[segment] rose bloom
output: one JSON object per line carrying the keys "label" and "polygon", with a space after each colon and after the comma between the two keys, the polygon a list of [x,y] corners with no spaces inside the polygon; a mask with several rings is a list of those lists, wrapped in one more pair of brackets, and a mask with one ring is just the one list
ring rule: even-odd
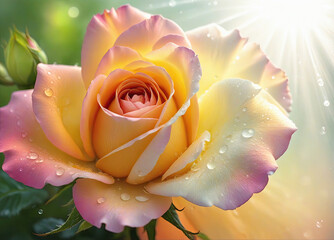
{"label": "rose bloom", "polygon": [[81,67],[38,64],[36,85],[33,90],[14,92],[10,104],[0,109],[0,149],[5,155],[4,170],[14,179],[32,187],[41,188],[47,183],[57,186],[67,184],[77,179],[73,189],[74,202],[82,217],[98,228],[104,223],[108,231],[121,232],[125,226],[140,227],[159,217],[167,211],[174,196],[201,206],[214,206],[226,210],[234,209],[245,203],[253,194],[262,191],[268,182],[268,176],[277,170],[276,161],[286,150],[296,126],[286,117],[292,103],[287,78],[283,72],[272,65],[256,44],[250,44],[236,31],[229,32],[214,24],[198,28],[186,33],[174,22],[157,15],[152,16],[127,5],[119,8],[95,15],[89,24],[83,41]]}

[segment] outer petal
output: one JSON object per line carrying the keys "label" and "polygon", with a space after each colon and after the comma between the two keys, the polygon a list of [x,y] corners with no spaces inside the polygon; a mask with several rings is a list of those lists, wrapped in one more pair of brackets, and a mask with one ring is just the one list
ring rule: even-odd
{"label": "outer petal", "polygon": [[171,198],[148,194],[148,193],[144,191],[143,185],[133,186],[119,180],[112,185],[108,185],[95,180],[85,179],[79,179],[73,188],[73,196],[74,202],[78,210],[84,219],[95,226],[100,228],[103,223],[106,225],[106,229],[113,232],[123,232],[124,226],[137,227],[142,227],[154,219],[158,218],[166,212],[170,206],[171,202]]}
{"label": "outer petal", "polygon": [[200,119],[199,134],[206,130],[212,133],[212,141],[206,145],[206,149],[200,156],[192,170],[182,176],[162,182],[151,183],[146,187],[149,192],[165,196],[181,196],[194,203],[203,206],[210,206],[214,205],[223,209],[233,209],[243,204],[255,193],[262,191],[268,180],[268,176],[274,173],[277,167],[275,160],[281,156],[286,150],[292,134],[296,129],[294,125],[282,112],[279,105],[267,93],[251,82],[244,80],[232,79],[219,82],[213,85],[206,94],[202,96],[199,102],[200,106]]}
{"label": "outer petal", "polygon": [[[135,50],[140,54],[144,55],[152,51],[154,47],[156,48],[164,43],[168,40],[175,42],[180,44],[185,43],[184,47],[190,47],[190,44],[187,39],[183,31],[177,24],[170,20],[166,19],[158,15],[154,15],[156,16],[151,16],[151,18],[143,21],[131,27],[127,30],[122,33],[115,42],[115,46],[124,46],[129,47]],[[175,37],[170,36],[167,38],[163,38],[169,35],[178,35],[179,37]],[[182,42],[180,38],[184,39]]]}
{"label": "outer petal", "polygon": [[93,17],[88,26],[86,34],[84,39],[81,56],[82,73],[83,79],[85,83],[87,89],[92,79],[94,79],[95,73],[100,62],[102,58],[108,50],[113,46],[116,39],[120,34],[131,26],[140,22],[149,17],[150,15],[128,5],[124,5],[116,10],[113,8],[109,11],[105,10],[103,14],[98,14]]}
{"label": "outer petal", "polygon": [[6,106],[0,109],[0,152],[4,152],[5,156],[5,161],[3,165],[3,170],[16,180],[34,188],[41,188],[47,183],[58,186],[70,183],[76,178],[80,177],[96,179],[109,184],[113,182],[113,178],[98,171],[93,163],[80,161],[66,154],[58,149],[47,139],[35,118],[32,108],[32,103],[31,98],[32,90],[27,91],[21,91],[13,93],[10,103]]}
{"label": "outer petal", "polygon": [[37,70],[37,78],[33,94],[33,107],[36,117],[48,139],[56,146],[63,151],[72,156],[84,160],[89,160],[84,154],[83,146],[80,135],[80,123],[82,102],[85,95],[86,91],[82,81],[79,67],[56,65],[51,65],[39,64]]}
{"label": "outer petal", "polygon": [[292,101],[289,88],[287,82],[287,77],[283,71],[274,67],[263,53],[258,45],[249,43],[246,44],[247,39],[241,37],[237,30],[228,32],[215,23],[210,25],[198,28],[186,33],[191,43],[194,50],[198,55],[203,69],[203,77],[200,83],[199,95],[203,94],[214,83],[223,79],[236,78],[246,79],[258,84],[265,89],[289,112]]}

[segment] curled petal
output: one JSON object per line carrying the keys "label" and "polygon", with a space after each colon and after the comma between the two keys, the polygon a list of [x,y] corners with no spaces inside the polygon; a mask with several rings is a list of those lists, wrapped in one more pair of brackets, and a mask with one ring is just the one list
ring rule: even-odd
{"label": "curled petal", "polygon": [[63,151],[72,156],[79,159],[88,161],[91,160],[85,154],[80,135],[80,128],[81,108],[83,99],[86,93],[86,90],[82,81],[79,67],[56,65],[51,65],[39,64],[37,70],[37,78],[32,98],[33,104],[33,108],[36,118],[48,139],[56,146]]}
{"label": "curled petal", "polygon": [[62,151],[58,149],[47,139],[35,118],[32,108],[32,89],[25,91],[20,91],[13,93],[11,101],[7,106],[0,108],[0,151],[5,153],[5,161],[2,167],[4,171],[8,173],[10,177],[29,186],[36,188],[42,188],[47,183],[58,186],[70,183],[76,178],[87,178],[96,179],[105,183],[109,184],[113,183],[113,178],[102,173],[96,168],[94,163],[81,161],[74,158],[66,154]]}
{"label": "curled petal", "polygon": [[[187,39],[183,31],[177,24],[170,20],[166,19],[159,15],[154,15],[156,16],[151,16],[151,18],[143,21],[131,27],[125,31],[119,36],[115,42],[115,46],[124,46],[129,47],[135,50],[142,55],[144,55],[152,51],[156,43],[160,45],[168,40],[168,39],[160,39],[168,35],[178,35],[178,38],[169,36],[169,40],[179,43],[187,43],[186,47],[190,46],[189,42],[186,40],[181,41],[180,38]],[[156,42],[160,41],[160,43]]]}
{"label": "curled petal", "polygon": [[229,32],[225,30],[217,24],[211,24],[187,32],[187,36],[192,44],[192,47],[199,57],[203,71],[203,77],[200,83],[200,89],[198,94],[201,95],[214,83],[224,79],[237,78],[246,79],[258,84],[265,89],[283,106],[285,110],[290,111],[292,101],[289,88],[287,82],[287,77],[283,71],[273,66],[257,44],[247,43],[247,39],[241,37],[239,31],[236,30]]}
{"label": "curled petal", "polygon": [[181,196],[194,203],[203,206],[210,206],[214,205],[225,210],[234,209],[245,203],[253,194],[262,191],[268,181],[268,176],[274,173],[277,167],[275,160],[281,156],[287,148],[292,134],[296,129],[294,124],[285,116],[281,107],[268,93],[249,81],[237,79],[231,79],[215,83],[199,100],[200,112],[199,134],[209,130],[212,137],[211,142],[207,143],[205,149],[192,167],[191,171],[178,177],[161,182],[150,183],[146,188],[150,193],[166,196]]}
{"label": "curled petal", "polygon": [[93,17],[88,26],[84,39],[81,56],[82,74],[83,79],[85,83],[86,89],[90,84],[90,82],[94,79],[95,73],[102,58],[106,53],[114,44],[115,41],[120,34],[131,26],[140,22],[149,17],[150,15],[128,5],[124,5],[116,10],[113,8],[109,11],[105,10],[103,14],[98,14]]}
{"label": "curled petal", "polygon": [[104,224],[105,224],[107,230],[117,233],[123,231],[124,226],[137,227],[142,227],[154,219],[158,218],[166,212],[170,206],[171,202],[171,198],[154,195],[148,193],[144,191],[143,185],[131,185],[121,181],[117,181],[112,185],[108,185],[101,182],[89,179],[78,179],[73,188],[73,197],[76,207],[84,219],[93,225],[99,228]]}

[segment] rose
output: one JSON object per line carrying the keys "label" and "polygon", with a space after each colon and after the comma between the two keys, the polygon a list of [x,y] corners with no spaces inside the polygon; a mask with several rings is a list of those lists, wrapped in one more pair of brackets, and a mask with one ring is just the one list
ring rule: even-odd
{"label": "rose", "polygon": [[[237,31],[227,32],[216,25],[201,27],[185,34],[175,23],[160,16],[151,16],[127,5],[95,16],[89,24],[82,48],[82,67],[39,64],[35,90],[15,92],[8,106],[0,109],[0,150],[6,154],[3,168],[11,177],[33,187],[40,188],[49,183],[57,186],[67,184],[79,177],[73,188],[74,203],[84,219],[98,227],[104,222],[108,231],[121,232],[124,226],[139,227],[160,216],[168,209],[173,196],[180,196],[200,206],[217,206],[223,209],[233,209],[245,203],[253,194],[262,190],[277,167],[275,160],[285,152],[295,127],[287,117],[291,99],[285,74],[271,64],[256,45],[247,43]],[[204,73],[201,79],[201,65]]]}

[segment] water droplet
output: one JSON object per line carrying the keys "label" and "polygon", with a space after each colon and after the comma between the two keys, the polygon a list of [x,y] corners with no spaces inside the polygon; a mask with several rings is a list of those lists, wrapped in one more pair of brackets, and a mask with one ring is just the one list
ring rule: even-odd
{"label": "water droplet", "polygon": [[45,162],[44,161],[44,160],[40,158],[41,159],[38,159],[34,162],[39,163]]}
{"label": "water droplet", "polygon": [[25,157],[28,159],[35,160],[39,157],[37,153],[32,152],[30,153]]}
{"label": "water droplet", "polygon": [[241,110],[244,112],[248,111],[247,110],[247,108],[245,107]]}
{"label": "water droplet", "polygon": [[21,121],[19,120],[17,120],[17,126],[21,127],[19,126],[21,126]]}
{"label": "water droplet", "polygon": [[174,0],[170,0],[169,3],[170,8],[171,7],[175,7],[176,5],[176,1]]}
{"label": "water droplet", "polygon": [[137,173],[138,177],[143,177],[144,176],[143,172],[139,170]]}
{"label": "water droplet", "polygon": [[136,196],[135,199],[140,202],[145,202],[149,200],[149,198],[144,196]]}
{"label": "water droplet", "polygon": [[39,215],[43,214],[44,210],[43,212],[43,209],[39,209],[38,212]]}
{"label": "water droplet", "polygon": [[97,203],[100,204],[105,202],[105,198],[101,197],[97,199]]}
{"label": "water droplet", "polygon": [[189,180],[189,178],[191,177],[187,176],[186,175],[185,180]]}
{"label": "water droplet", "polygon": [[223,145],[219,150],[220,155],[221,154],[223,154],[228,150],[228,146],[227,145]]}
{"label": "water droplet", "polygon": [[316,226],[317,228],[321,228],[322,226],[323,220],[318,221],[316,222]]}
{"label": "water droplet", "polygon": [[274,75],[270,78],[275,79],[275,76]]}
{"label": "water droplet", "polygon": [[194,171],[195,172],[199,170],[199,169],[196,162],[194,162],[191,167],[191,171]]}
{"label": "water droplet", "polygon": [[268,171],[267,173],[269,176],[274,174],[274,171]]}
{"label": "water droplet", "polygon": [[240,56],[236,56],[236,60],[239,60],[240,58]]}
{"label": "water droplet", "polygon": [[246,138],[250,138],[254,136],[254,132],[255,133],[253,129],[246,129],[242,131],[242,137]]}
{"label": "water droplet", "polygon": [[9,112],[10,111],[12,114],[14,111],[14,109],[10,108]]}
{"label": "water droplet", "polygon": [[26,132],[22,132],[21,135],[22,138],[26,138],[27,137],[27,133]]}
{"label": "water droplet", "polygon": [[51,72],[49,71],[46,73],[49,75],[51,75]]}
{"label": "water droplet", "polygon": [[64,168],[59,167],[56,171],[56,175],[58,176],[62,176],[64,174],[65,170]]}
{"label": "water droplet", "polygon": [[325,100],[323,103],[324,106],[327,107],[331,104],[330,103],[328,100]]}
{"label": "water droplet", "polygon": [[22,172],[23,170],[23,168],[19,168],[19,172]]}
{"label": "water droplet", "polygon": [[122,193],[120,196],[121,200],[126,201],[130,200],[130,198],[131,198],[129,194],[125,193]]}
{"label": "water droplet", "polygon": [[326,130],[325,126],[322,126],[320,132],[321,135],[325,135],[326,134]]}
{"label": "water droplet", "polygon": [[317,82],[320,87],[324,86],[324,82],[322,78],[319,78],[317,81]]}
{"label": "water droplet", "polygon": [[210,161],[209,161],[206,166],[208,166],[206,167],[210,170],[212,170],[216,167],[214,163]]}
{"label": "water droplet", "polygon": [[25,97],[27,97],[27,94],[22,95]]}
{"label": "water droplet", "polygon": [[53,94],[53,90],[50,88],[46,88],[48,89],[45,89],[44,93],[47,97],[51,97]]}
{"label": "water droplet", "polygon": [[209,33],[208,32],[206,36],[209,38],[211,38],[211,34]]}

